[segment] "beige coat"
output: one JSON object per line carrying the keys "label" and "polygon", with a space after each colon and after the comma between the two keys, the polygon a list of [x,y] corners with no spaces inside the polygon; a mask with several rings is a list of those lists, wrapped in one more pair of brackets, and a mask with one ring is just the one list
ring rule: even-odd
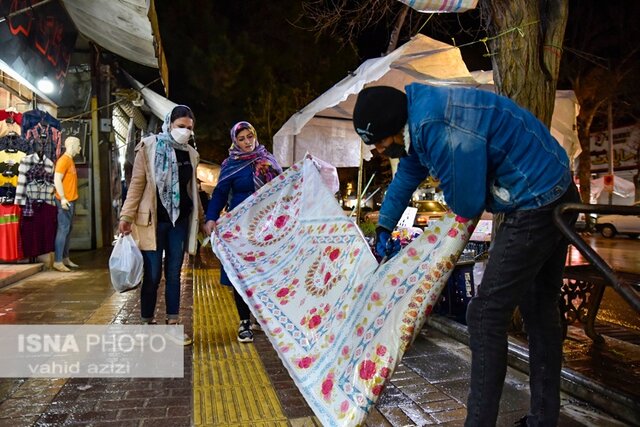
{"label": "beige coat", "polygon": [[[153,165],[156,147],[156,139],[155,135],[143,139],[135,148],[136,154],[132,175],[125,202],[122,208],[120,219],[132,223],[132,234],[137,243],[140,250],[156,250],[157,200],[156,196],[157,192],[155,180],[155,169]],[[202,208],[199,201],[196,174],[196,168],[199,162],[199,155],[194,148],[188,146],[190,160],[193,167],[193,173],[191,184],[188,188],[193,205],[189,221],[188,242],[186,248],[191,255],[196,253],[199,218],[202,214]]]}

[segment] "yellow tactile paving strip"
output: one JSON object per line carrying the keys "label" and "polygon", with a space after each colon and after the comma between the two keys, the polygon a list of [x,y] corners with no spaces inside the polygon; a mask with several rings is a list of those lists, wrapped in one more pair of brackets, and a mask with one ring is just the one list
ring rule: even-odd
{"label": "yellow tactile paving strip", "polygon": [[193,292],[193,332],[194,336],[193,355],[193,422],[198,426],[289,426],[288,421],[282,410],[280,403],[253,344],[239,344],[236,338],[238,318],[231,290],[219,284],[219,273],[217,269],[194,269]]}

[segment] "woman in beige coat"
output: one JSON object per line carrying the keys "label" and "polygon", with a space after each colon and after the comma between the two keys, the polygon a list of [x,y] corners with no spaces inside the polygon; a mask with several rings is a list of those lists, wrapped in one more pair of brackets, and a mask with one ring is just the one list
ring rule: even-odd
{"label": "woman in beige coat", "polygon": [[[164,260],[166,324],[177,324],[179,317],[180,291],[180,275],[185,249],[191,254],[195,254],[199,218],[201,209],[197,190],[196,169],[199,159],[197,151],[188,144],[193,135],[195,119],[190,107],[178,105],[168,114],[162,128],[164,132],[143,139],[136,148],[136,154],[131,181],[121,213],[119,231],[123,234],[133,233],[144,258],[144,273],[141,291],[141,321],[146,324],[155,324],[154,316],[156,305],[158,287],[162,276],[163,252]],[[185,335],[185,346],[192,341]]]}

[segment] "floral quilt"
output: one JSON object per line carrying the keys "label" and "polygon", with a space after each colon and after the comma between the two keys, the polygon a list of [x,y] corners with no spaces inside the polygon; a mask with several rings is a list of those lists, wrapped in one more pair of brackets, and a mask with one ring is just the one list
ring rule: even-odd
{"label": "floral quilt", "polygon": [[345,215],[332,193],[323,183],[314,160],[307,158],[291,167],[218,221],[218,234],[213,236],[213,248],[233,284],[248,304],[309,405],[325,426],[359,425],[363,423],[408,346],[416,336],[434,305],[473,229],[474,222],[450,214],[432,225],[419,237],[388,262],[379,267],[358,227]]}

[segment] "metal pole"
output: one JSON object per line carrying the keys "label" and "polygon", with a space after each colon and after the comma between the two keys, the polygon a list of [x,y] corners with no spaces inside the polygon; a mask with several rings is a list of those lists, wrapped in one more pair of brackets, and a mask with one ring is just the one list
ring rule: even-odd
{"label": "metal pole", "polygon": [[[374,173],[369,180],[367,184],[362,191],[363,194],[366,194],[366,192],[374,177],[375,177],[375,173]],[[356,210],[358,206],[358,204],[355,205],[357,206],[353,208],[349,216],[350,217],[352,217]],[[362,202],[362,204],[366,205],[366,203],[369,199],[369,198]],[[362,194],[360,197],[360,201],[362,198]]]}
{"label": "metal pole", "polygon": [[96,247],[99,248],[103,247],[102,218],[102,208],[100,191],[101,187],[99,144],[100,144],[98,106],[98,97],[94,95],[91,99],[91,108],[92,112],[91,125],[91,147],[92,165],[91,165],[93,177],[90,188],[93,201],[94,210],[93,215],[95,227],[94,230]]}
{"label": "metal pole", "polygon": [[[612,177],[613,181],[613,186],[615,186],[614,167],[614,155],[613,140],[612,107],[612,102],[610,98],[608,105],[608,122],[609,144],[609,163],[608,174]],[[609,190],[608,203],[610,206],[612,203],[613,189]]]}
{"label": "metal pole", "polygon": [[358,172],[357,191],[356,214],[356,223],[358,226],[360,222],[362,189],[363,173],[363,152],[364,148],[362,143],[360,143],[360,155]]}
{"label": "metal pole", "polygon": [[294,133],[293,138],[292,156],[289,162],[291,166],[292,165],[295,163],[296,153],[296,147],[297,139],[296,141],[296,136]]}
{"label": "metal pole", "polygon": [[1,17],[0,18],[0,24],[8,19],[25,12],[29,11],[33,11],[33,8],[44,5],[52,1],[53,0],[44,0],[39,3],[30,5],[30,6],[24,8],[13,12],[8,14],[8,15]]}

